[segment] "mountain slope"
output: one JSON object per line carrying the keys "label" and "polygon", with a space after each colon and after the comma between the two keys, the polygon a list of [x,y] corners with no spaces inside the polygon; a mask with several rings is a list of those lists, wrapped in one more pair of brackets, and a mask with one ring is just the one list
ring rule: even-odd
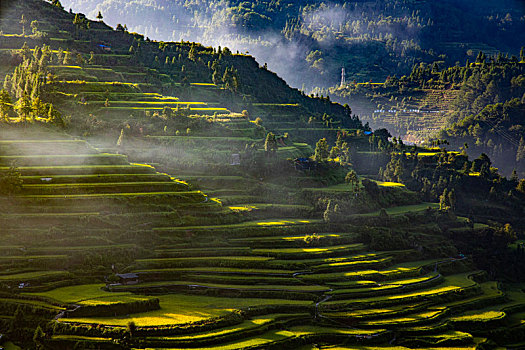
{"label": "mountain slope", "polygon": [[398,0],[357,2],[341,1],[324,2],[316,0],[307,2],[292,0],[278,2],[263,0],[249,2],[237,1],[135,1],[131,3],[120,0],[101,1],[63,0],[64,6],[94,18],[100,11],[108,24],[126,23],[129,28],[157,40],[185,40],[198,41],[210,45],[225,45],[242,52],[249,51],[256,56],[259,62],[268,62],[270,68],[296,87],[330,86],[340,81],[341,68],[345,66],[348,81],[383,81],[387,76],[408,74],[411,65],[418,61],[430,62],[441,59],[450,64],[473,57],[480,49],[490,53],[500,51],[516,54],[519,49],[519,43],[524,42],[525,8],[520,0],[511,0],[495,2],[489,0],[403,1]]}

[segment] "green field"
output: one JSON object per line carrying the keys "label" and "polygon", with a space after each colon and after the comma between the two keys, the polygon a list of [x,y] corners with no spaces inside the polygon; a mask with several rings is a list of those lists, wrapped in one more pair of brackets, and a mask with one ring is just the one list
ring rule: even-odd
{"label": "green field", "polygon": [[311,302],[305,301],[282,300],[274,299],[245,299],[227,298],[205,297],[180,294],[170,294],[172,295],[159,296],[161,309],[156,311],[144,313],[134,314],[128,317],[110,318],[97,318],[63,319],[64,322],[93,323],[108,325],[125,326],[131,321],[140,326],[173,325],[204,320],[213,317],[223,316],[233,311],[252,306],[267,305],[289,305],[306,306],[311,305]]}

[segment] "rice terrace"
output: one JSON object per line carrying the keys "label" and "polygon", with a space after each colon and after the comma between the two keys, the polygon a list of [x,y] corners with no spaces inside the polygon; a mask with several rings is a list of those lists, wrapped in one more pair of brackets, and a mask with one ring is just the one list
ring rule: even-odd
{"label": "rice terrace", "polygon": [[358,1],[224,1],[2,0],[0,9],[0,349],[298,349],[302,350],[525,349],[525,46],[525,7],[518,1],[445,0],[441,2],[388,0]]}

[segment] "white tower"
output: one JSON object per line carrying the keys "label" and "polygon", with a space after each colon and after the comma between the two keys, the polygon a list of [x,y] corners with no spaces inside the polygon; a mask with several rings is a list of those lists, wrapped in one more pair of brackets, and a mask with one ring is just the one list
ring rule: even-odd
{"label": "white tower", "polygon": [[343,66],[341,76],[341,82],[340,86],[343,87],[346,85],[345,73],[345,69]]}

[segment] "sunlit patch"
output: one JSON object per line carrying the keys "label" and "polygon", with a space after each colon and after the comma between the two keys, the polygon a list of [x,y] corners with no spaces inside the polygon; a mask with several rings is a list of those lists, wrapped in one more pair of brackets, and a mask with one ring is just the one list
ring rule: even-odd
{"label": "sunlit patch", "polygon": [[154,168],[154,167],[148,164],[138,163],[130,163],[131,165],[136,166],[140,166],[145,167]]}
{"label": "sunlit patch", "polygon": [[212,83],[192,83],[189,85],[200,86],[216,86],[216,84]]}
{"label": "sunlit patch", "polygon": [[229,209],[240,212],[247,211],[252,211],[253,209],[257,209],[257,207],[256,206],[252,206],[248,205],[246,206],[230,206]]}
{"label": "sunlit patch", "polygon": [[405,187],[405,185],[401,183],[393,182],[379,182],[378,184],[379,186],[388,187]]}

